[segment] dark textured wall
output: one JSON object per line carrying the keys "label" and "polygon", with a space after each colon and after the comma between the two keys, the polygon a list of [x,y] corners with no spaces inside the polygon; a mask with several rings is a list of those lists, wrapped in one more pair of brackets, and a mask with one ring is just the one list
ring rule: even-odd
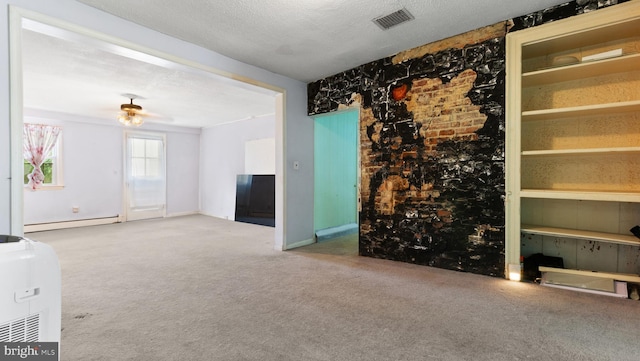
{"label": "dark textured wall", "polygon": [[362,202],[359,249],[360,255],[389,259],[495,276],[504,276],[504,233],[505,61],[505,36],[507,31],[515,31],[605,7],[624,1],[604,0],[577,0],[478,30],[479,36],[472,32],[448,39],[428,48],[440,50],[425,53],[419,49],[404,56],[381,59],[312,83],[308,85],[308,110],[310,115],[334,111],[341,106],[360,106]]}

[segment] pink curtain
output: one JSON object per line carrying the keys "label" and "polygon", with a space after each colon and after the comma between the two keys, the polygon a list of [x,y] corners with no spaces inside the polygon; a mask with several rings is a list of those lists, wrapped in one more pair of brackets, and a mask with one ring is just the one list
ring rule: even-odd
{"label": "pink curtain", "polygon": [[35,168],[28,176],[29,181],[28,185],[32,190],[36,190],[41,185],[44,180],[44,175],[40,167],[46,159],[46,157],[55,145],[61,129],[62,128],[48,125],[24,124],[23,131],[23,136],[24,140],[23,147],[23,157]]}

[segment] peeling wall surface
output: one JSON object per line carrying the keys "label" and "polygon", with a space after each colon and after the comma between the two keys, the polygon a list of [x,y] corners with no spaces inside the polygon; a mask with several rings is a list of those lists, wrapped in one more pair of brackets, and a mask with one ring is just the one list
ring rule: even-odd
{"label": "peeling wall surface", "polygon": [[504,277],[505,171],[505,37],[506,33],[595,10],[624,1],[606,0],[577,0],[479,29],[354,68],[308,85],[308,113],[312,115],[334,111],[346,107],[360,107],[361,197],[359,251],[361,255],[407,262],[500,277]]}

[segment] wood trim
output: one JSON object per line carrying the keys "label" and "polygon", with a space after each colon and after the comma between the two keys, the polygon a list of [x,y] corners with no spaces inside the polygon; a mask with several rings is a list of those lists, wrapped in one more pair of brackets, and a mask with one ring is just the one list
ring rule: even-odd
{"label": "wood trim", "polygon": [[632,274],[613,273],[607,272],[599,272],[586,270],[564,269],[555,268],[551,267],[539,266],[539,272],[551,272],[577,275],[588,276],[596,278],[604,278],[635,283],[640,283],[640,276]]}
{"label": "wood trim", "polygon": [[579,230],[543,226],[533,225],[527,225],[523,224],[520,229],[524,233],[536,234],[545,236],[560,237],[564,237],[588,240],[599,242],[604,242],[621,244],[635,246],[640,246],[640,239],[632,235],[628,235]]}

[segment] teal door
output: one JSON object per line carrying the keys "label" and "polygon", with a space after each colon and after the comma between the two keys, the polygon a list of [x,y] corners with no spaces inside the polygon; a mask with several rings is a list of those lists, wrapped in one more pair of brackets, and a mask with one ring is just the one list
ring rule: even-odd
{"label": "teal door", "polygon": [[357,224],[358,160],[358,110],[320,116],[315,118],[314,135],[314,179],[315,183],[314,196],[314,225],[316,231],[351,224]]}

